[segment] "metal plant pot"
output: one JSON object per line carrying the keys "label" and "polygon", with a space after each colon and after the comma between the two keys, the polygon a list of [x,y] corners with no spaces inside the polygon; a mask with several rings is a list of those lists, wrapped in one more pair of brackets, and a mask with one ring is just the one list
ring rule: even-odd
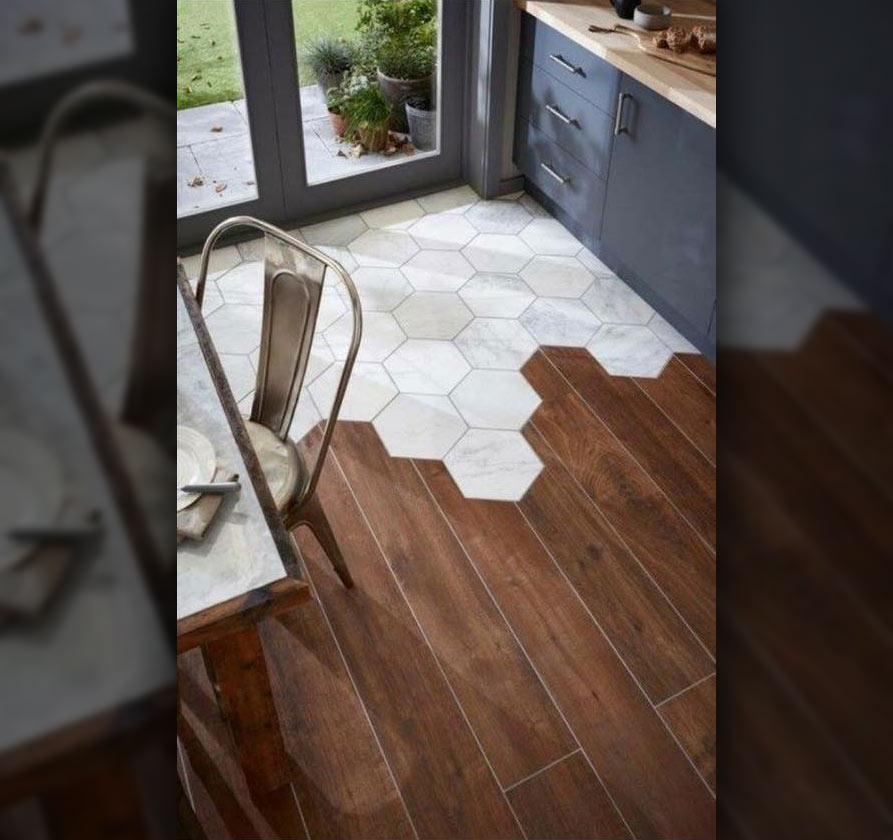
{"label": "metal plant pot", "polygon": [[322,97],[323,102],[325,102],[328,90],[333,87],[340,87],[346,73],[341,73],[330,73],[320,74],[316,76],[317,85]]}
{"label": "metal plant pot", "polygon": [[419,98],[433,98],[432,83],[432,74],[416,79],[408,80],[389,77],[377,70],[377,78],[380,89],[385,98],[393,107],[390,126],[393,131],[406,133],[408,129],[404,105],[407,100]]}
{"label": "metal plant pot", "polygon": [[436,111],[418,109],[406,103],[405,107],[411,142],[416,149],[423,150],[430,150],[436,147]]}

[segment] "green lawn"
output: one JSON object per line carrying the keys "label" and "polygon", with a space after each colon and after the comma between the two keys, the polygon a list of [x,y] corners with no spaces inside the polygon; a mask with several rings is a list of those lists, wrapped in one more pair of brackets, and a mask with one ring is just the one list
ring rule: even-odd
{"label": "green lawn", "polygon": [[[237,99],[243,97],[241,73],[235,34],[232,0],[177,0],[177,108],[182,109],[215,102]],[[302,85],[312,84],[314,79],[306,59],[306,47],[320,37],[354,37],[357,12],[357,0],[292,0],[299,80]]]}

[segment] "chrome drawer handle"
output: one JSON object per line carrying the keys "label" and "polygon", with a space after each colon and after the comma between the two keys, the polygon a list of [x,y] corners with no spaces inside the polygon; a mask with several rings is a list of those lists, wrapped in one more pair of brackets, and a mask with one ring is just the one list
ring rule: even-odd
{"label": "chrome drawer handle", "polygon": [[581,68],[569,63],[559,54],[549,54],[550,59],[569,72],[574,74],[581,73]]}
{"label": "chrome drawer handle", "polygon": [[558,107],[547,104],[545,107],[548,112],[557,118],[562,122],[568,125],[577,125],[576,119],[571,118],[564,114]]}
{"label": "chrome drawer handle", "polygon": [[622,114],[624,101],[628,98],[631,98],[629,94],[625,93],[619,93],[614,128],[614,136],[618,136],[622,133],[629,133],[627,128],[621,125],[622,119]]}
{"label": "chrome drawer handle", "polygon": [[562,176],[556,171],[548,164],[543,161],[540,165],[543,170],[562,185],[566,183],[569,179]]}

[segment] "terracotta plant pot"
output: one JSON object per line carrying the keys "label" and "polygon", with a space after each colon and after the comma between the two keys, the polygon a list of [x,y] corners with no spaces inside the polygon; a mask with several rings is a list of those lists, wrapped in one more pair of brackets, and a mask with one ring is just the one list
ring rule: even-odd
{"label": "terracotta plant pot", "polygon": [[347,127],[347,117],[341,114],[335,113],[329,110],[328,113],[334,134],[338,137],[342,137]]}
{"label": "terracotta plant pot", "polygon": [[393,108],[390,126],[393,131],[406,133],[408,129],[404,105],[407,100],[419,98],[429,98],[433,101],[433,95],[432,84],[433,76],[430,74],[422,78],[410,80],[391,78],[377,71],[377,78],[380,89],[386,100],[391,104]]}
{"label": "terracotta plant pot", "polygon": [[389,127],[387,123],[380,124],[359,129],[358,134],[358,138],[368,152],[379,152],[385,149],[388,139]]}

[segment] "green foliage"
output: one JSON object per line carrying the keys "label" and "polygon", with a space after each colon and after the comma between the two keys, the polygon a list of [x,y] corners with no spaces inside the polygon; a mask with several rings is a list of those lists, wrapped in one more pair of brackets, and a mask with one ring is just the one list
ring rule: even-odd
{"label": "green foliage", "polygon": [[384,74],[393,78],[414,79],[426,76],[433,72],[436,62],[437,36],[437,0],[360,0],[357,28],[362,35],[364,71],[370,72],[377,68]]}
{"label": "green foliage", "polygon": [[323,38],[312,43],[309,47],[307,53],[307,60],[316,78],[345,73],[353,67],[355,47],[344,38]]}
{"label": "green foliage", "polygon": [[436,64],[436,41],[437,35],[436,22],[432,21],[399,35],[394,35],[382,41],[377,53],[377,65],[382,73],[392,78],[409,79],[416,79],[432,74]]}
{"label": "green foliage", "polygon": [[435,21],[437,16],[437,0],[360,0],[358,13],[357,30],[380,41],[390,37],[403,35],[410,30]]}
{"label": "green foliage", "polygon": [[361,74],[353,73],[345,78],[339,87],[330,88],[326,97],[327,108],[334,113],[347,117],[347,127],[345,135],[348,139],[356,139],[360,132],[386,126],[391,114],[391,105],[383,96],[376,82]]}

